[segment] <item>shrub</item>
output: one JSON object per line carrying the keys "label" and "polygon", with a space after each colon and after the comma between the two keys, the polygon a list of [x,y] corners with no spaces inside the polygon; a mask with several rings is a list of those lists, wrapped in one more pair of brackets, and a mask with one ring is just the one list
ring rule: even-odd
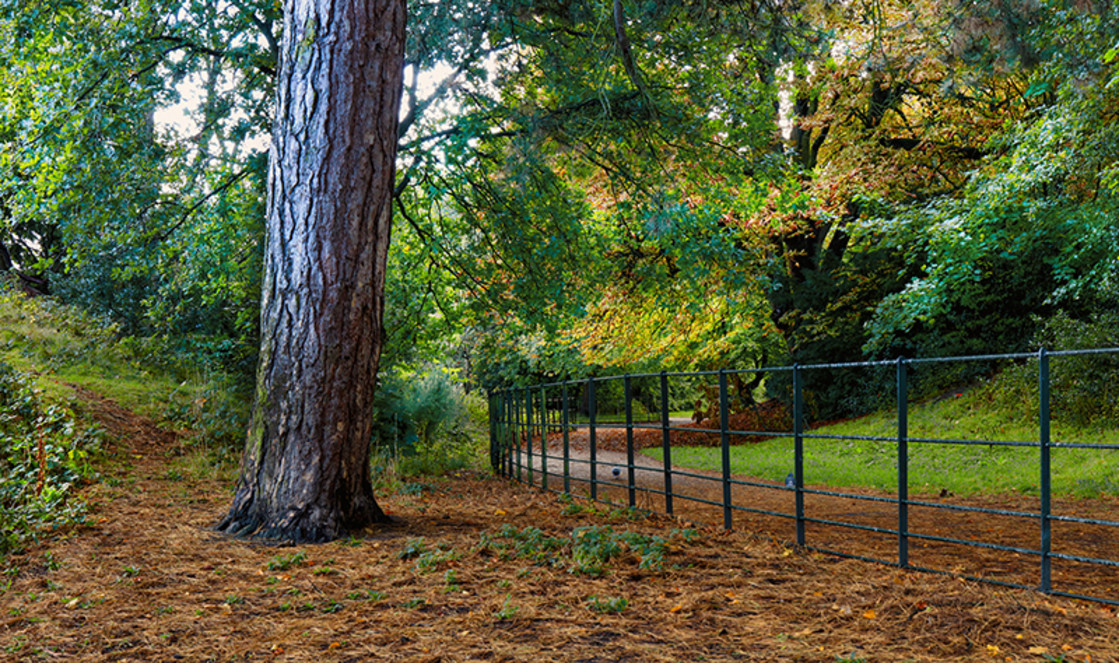
{"label": "shrub", "polygon": [[394,464],[398,473],[405,475],[436,474],[463,467],[480,456],[480,442],[487,427],[486,402],[476,395],[467,395],[453,379],[453,371],[440,367],[432,367],[423,372],[399,370],[388,371],[379,384],[375,400],[374,446],[378,457],[374,463]]}
{"label": "shrub", "polygon": [[[1096,426],[1119,423],[1119,354],[1090,354],[1053,357],[1050,361],[1050,409],[1053,418],[1074,426]],[[1110,311],[1096,314],[1086,319],[1075,319],[1064,313],[1057,314],[1044,323],[1034,340],[1036,346],[1055,351],[1119,347],[1119,313]],[[1036,361],[1019,363],[1002,373],[994,386],[998,398],[1006,407],[1018,409],[1024,416],[1037,419],[1038,371]]]}

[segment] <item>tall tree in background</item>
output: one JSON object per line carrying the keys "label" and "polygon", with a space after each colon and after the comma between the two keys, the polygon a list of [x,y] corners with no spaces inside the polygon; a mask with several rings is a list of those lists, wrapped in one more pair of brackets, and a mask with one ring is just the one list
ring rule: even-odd
{"label": "tall tree in background", "polygon": [[269,176],[266,264],[263,284],[261,345],[254,410],[247,438],[240,479],[232,507],[217,529],[231,534],[302,541],[325,541],[385,519],[372,494],[369,460],[373,390],[381,346],[385,267],[389,238],[405,39],[405,0],[286,0],[276,116]]}

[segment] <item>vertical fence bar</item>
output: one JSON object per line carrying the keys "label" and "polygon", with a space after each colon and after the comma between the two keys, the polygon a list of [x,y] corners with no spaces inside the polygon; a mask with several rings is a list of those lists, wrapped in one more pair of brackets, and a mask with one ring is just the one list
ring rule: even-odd
{"label": "vertical fence bar", "polygon": [[509,478],[511,479],[516,471],[514,459],[516,455],[517,443],[517,437],[516,414],[514,407],[516,402],[513,390],[505,390],[505,407],[509,417],[506,421],[505,432],[505,448],[506,462],[509,467]]}
{"label": "vertical fence bar", "polygon": [[532,432],[533,418],[532,393],[530,388],[524,387],[525,409],[526,456],[527,460],[527,477],[529,485],[535,485],[534,471],[533,448]]}
{"label": "vertical fence bar", "polygon": [[510,399],[506,390],[501,390],[499,394],[502,412],[501,445],[501,457],[502,468],[501,475],[507,478],[512,476],[511,451],[510,429],[511,415]]}
{"label": "vertical fence bar", "polygon": [[1050,391],[1049,358],[1046,348],[1041,348],[1038,353],[1039,369],[1039,424],[1040,458],[1040,527],[1041,544],[1040,592],[1051,592],[1051,493],[1050,402]]}
{"label": "vertical fence bar", "polygon": [[898,563],[902,568],[908,567],[908,417],[907,364],[903,357],[898,357],[896,371],[897,426],[898,500]]}
{"label": "vertical fence bar", "polygon": [[632,393],[631,376],[627,374],[624,377],[624,396],[626,427],[627,486],[628,498],[628,505],[632,508],[636,506],[635,464],[634,449],[632,402]]}
{"label": "vertical fence bar", "polygon": [[490,466],[492,471],[499,474],[499,459],[498,428],[499,423],[498,418],[500,411],[498,405],[498,398],[497,394],[491,392],[488,399],[488,410],[490,442]]}
{"label": "vertical fence bar", "polygon": [[667,373],[662,370],[660,377],[660,389],[663,459],[665,512],[669,515],[673,515],[673,502],[672,471],[670,441],[670,419],[668,397],[668,382]]}
{"label": "vertical fence bar", "polygon": [[540,438],[541,460],[541,486],[543,490],[548,490],[548,478],[547,461],[548,447],[547,443],[548,429],[548,422],[547,420],[548,412],[545,387],[540,386],[540,405],[541,409],[540,418]]}
{"label": "vertical fence bar", "polygon": [[731,502],[732,495],[730,479],[731,475],[730,458],[729,427],[729,404],[726,373],[724,369],[720,369],[719,374],[720,437],[722,457],[723,518],[724,518],[724,530],[731,530],[733,526]]}
{"label": "vertical fence bar", "polygon": [[596,434],[596,419],[597,409],[595,389],[595,379],[591,376],[587,381],[588,399],[589,435],[590,469],[590,495],[592,500],[597,500],[597,457]]}
{"label": "vertical fence bar", "polygon": [[513,389],[511,392],[513,397],[514,417],[514,443],[516,462],[515,461],[517,482],[523,482],[523,467],[524,465],[522,453],[523,449],[523,432],[520,425],[521,419],[521,409],[520,394],[519,390]]}
{"label": "vertical fence bar", "polygon": [[495,397],[498,409],[497,415],[499,419],[497,428],[498,440],[498,466],[497,471],[500,476],[506,476],[506,461],[508,442],[508,420],[507,416],[508,410],[504,390],[501,390],[497,392]]}
{"label": "vertical fence bar", "polygon": [[570,417],[569,410],[569,399],[568,386],[566,380],[561,384],[562,412],[563,460],[563,481],[565,494],[570,494],[570,451],[569,428]]}
{"label": "vertical fence bar", "polygon": [[804,457],[803,440],[803,400],[801,392],[801,370],[799,364],[794,364],[792,377],[793,393],[794,463],[795,494],[796,536],[798,546],[806,546],[804,502],[804,480],[803,461]]}

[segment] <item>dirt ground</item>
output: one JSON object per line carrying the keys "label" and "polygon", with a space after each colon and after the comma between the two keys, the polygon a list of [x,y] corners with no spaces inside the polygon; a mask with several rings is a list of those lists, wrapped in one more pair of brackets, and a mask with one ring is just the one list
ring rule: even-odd
{"label": "dirt ground", "polygon": [[[89,394],[89,408],[115,439],[115,461],[104,470],[107,480],[85,489],[93,508],[88,526],[51,536],[10,560],[0,596],[0,660],[182,661],[518,661],[545,658],[558,661],[993,661],[1119,661],[1119,619],[1113,607],[797,551],[765,536],[700,527],[694,536],[672,531],[689,528],[690,522],[666,517],[637,517],[474,472],[408,486],[380,501],[398,522],[336,544],[282,547],[219,537],[209,529],[229,506],[230,482],[193,476],[184,462],[191,450],[175,435]],[[506,555],[485,541],[501,540],[506,525],[519,532],[535,526],[554,541],[578,539],[581,527],[595,526],[672,540],[661,568],[641,568],[635,548],[606,564],[600,577],[578,572],[568,558],[553,566]]]}
{"label": "dirt ground", "polygon": [[[1036,495],[988,495],[964,497],[946,492],[910,495],[910,499],[931,506],[909,506],[907,555],[909,566],[1031,587],[1041,585],[1040,555],[1028,552],[1041,548],[1040,517],[1007,514],[1038,514],[1040,506]],[[809,485],[817,493],[804,495],[805,542],[810,547],[894,563],[898,560],[898,510],[895,493],[821,485]],[[1056,558],[1051,561],[1051,588],[1057,592],[1116,600],[1119,596],[1119,529],[1070,521],[1054,521],[1051,525],[1051,551],[1057,554],[1114,561],[1115,566]],[[748,477],[731,477],[732,528],[766,533],[784,541],[796,541],[795,494],[781,482]],[[722,474],[676,467],[671,474],[674,516],[720,527],[724,523]],[[598,499],[620,505],[629,505],[626,441],[622,429],[598,430],[595,471]],[[563,435],[551,433],[547,458],[541,455],[539,437],[534,437],[531,456],[527,444],[513,454],[513,475],[523,482],[544,486],[543,469],[547,469],[547,487],[556,491],[563,487]],[[666,476],[662,462],[635,453],[635,507],[666,513]],[[1053,498],[1050,512],[1055,516],[1119,522],[1119,499],[1103,496],[1091,499]],[[578,429],[569,436],[568,471],[570,492],[590,496],[591,467],[587,430]],[[636,448],[661,445],[661,431],[639,431],[634,442]],[[686,431],[674,444],[695,443],[698,436]],[[964,545],[943,539],[966,540],[979,545]],[[1013,548],[1019,552],[997,549],[984,543]],[[994,510],[1000,513],[966,510],[975,508]]]}

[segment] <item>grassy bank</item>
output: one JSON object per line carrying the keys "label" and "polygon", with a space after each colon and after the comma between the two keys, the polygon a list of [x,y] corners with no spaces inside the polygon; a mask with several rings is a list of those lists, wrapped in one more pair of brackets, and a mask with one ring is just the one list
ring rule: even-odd
{"label": "grassy bank", "polygon": [[114,326],[71,307],[61,305],[48,298],[29,298],[15,294],[1,294],[0,299],[0,360],[35,379],[35,385],[49,401],[73,403],[72,388],[76,386],[96,392],[133,411],[180,428],[191,429],[208,443],[238,444],[247,416],[247,404],[232,386],[228,377],[188,357],[175,356],[163,339],[126,337]]}

